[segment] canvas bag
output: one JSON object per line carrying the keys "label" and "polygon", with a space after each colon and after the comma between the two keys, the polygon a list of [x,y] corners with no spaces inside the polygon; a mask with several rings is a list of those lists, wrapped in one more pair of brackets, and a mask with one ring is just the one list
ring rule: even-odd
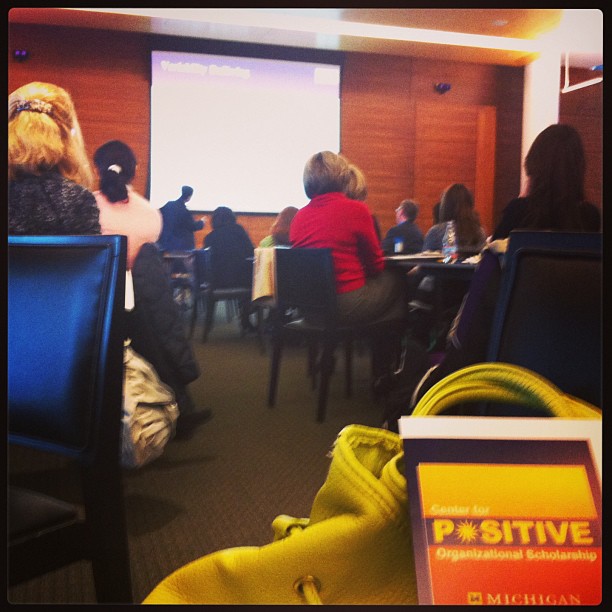
{"label": "canvas bag", "polygon": [[152,365],[133,349],[127,340],[124,347],[124,371],[121,459],[122,466],[128,468],[138,468],[152,461],[161,455],[167,443],[174,435],[179,411],[173,391],[160,380]]}
{"label": "canvas bag", "polygon": [[[148,604],[361,604],[382,605],[418,603],[406,482],[402,472],[403,460],[402,441],[398,434],[386,430],[350,424],[340,432],[334,445],[328,477],[315,497],[309,518],[296,518],[280,514],[273,522],[274,541],[262,547],[238,547],[211,553],[178,569],[156,586],[143,603]],[[467,398],[532,406],[546,410],[550,416],[585,418],[601,418],[601,411],[586,403],[566,395],[543,378],[523,368],[506,364],[478,364],[464,369],[442,380],[429,390],[415,410],[417,415],[436,414],[456,402],[466,402]]]}

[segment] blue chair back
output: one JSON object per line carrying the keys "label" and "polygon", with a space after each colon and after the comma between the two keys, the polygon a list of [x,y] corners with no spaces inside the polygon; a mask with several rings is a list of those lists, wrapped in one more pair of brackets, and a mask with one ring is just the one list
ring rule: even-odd
{"label": "blue chair back", "polygon": [[513,231],[510,235],[506,260],[488,352],[488,360],[511,363],[531,369],[549,380],[563,391],[601,407],[602,401],[602,234],[594,233]]}
{"label": "blue chair back", "polygon": [[81,496],[76,505],[53,497],[54,487],[63,483],[50,483],[51,491],[33,490],[11,485],[9,489],[9,584],[18,584],[83,559],[91,561],[98,603],[132,602],[130,567],[120,461],[122,411],[126,252],[126,236],[10,236],[8,242],[8,443],[75,460],[80,472]]}
{"label": "blue chair back", "polygon": [[118,431],[121,415],[123,330],[121,326],[125,289],[124,238],[117,236],[9,236],[8,341],[9,441],[74,457],[90,458],[96,451],[109,452],[99,448],[100,436],[108,442],[107,432],[97,424],[108,419],[109,412],[116,416],[115,427]]}

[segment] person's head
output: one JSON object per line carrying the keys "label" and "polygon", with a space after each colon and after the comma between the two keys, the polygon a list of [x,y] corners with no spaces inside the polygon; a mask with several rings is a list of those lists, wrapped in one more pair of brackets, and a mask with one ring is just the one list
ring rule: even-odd
{"label": "person's head", "polygon": [[585,155],[582,140],[576,129],[569,125],[561,124],[553,124],[544,129],[534,140],[526,156],[524,165],[528,181],[527,195],[532,203],[533,217],[529,224],[535,229],[573,229],[578,222],[577,207],[584,199]]}
{"label": "person's head", "polygon": [[181,198],[184,202],[188,202],[191,198],[193,194],[194,190],[191,186],[184,185],[186,186],[182,186],[181,193]]}
{"label": "person's head", "polygon": [[353,164],[349,164],[349,168],[348,183],[344,191],[347,197],[351,199],[362,201],[366,200],[368,191],[365,176],[359,167]]}
{"label": "person's head", "polygon": [[212,229],[217,229],[221,227],[236,223],[236,219],[235,215],[231,209],[225,206],[221,206],[216,208],[212,215],[211,221]]}
{"label": "person's head", "polygon": [[396,218],[397,224],[407,221],[411,223],[414,222],[418,214],[419,210],[418,204],[412,200],[408,199],[404,199],[399,205],[396,210]]}
{"label": "person's head", "polygon": [[110,202],[118,202],[128,199],[127,185],[131,183],[135,175],[137,161],[132,149],[122,141],[114,140],[106,143],[99,147],[94,154],[93,160],[98,174],[100,190]]}
{"label": "person's head", "polygon": [[474,205],[473,196],[467,187],[460,183],[455,183],[446,188],[442,195],[440,203],[440,222],[455,221],[469,214],[473,211]]}
{"label": "person's head", "polygon": [[40,175],[49,171],[56,171],[65,177],[88,188],[93,188],[93,176],[86,152],[80,127],[72,99],[66,90],[53,84],[41,82],[32,82],[17,89],[9,95],[8,134],[8,168],[9,180],[25,174]]}
{"label": "person's head", "polygon": [[308,198],[327,193],[338,192],[344,193],[349,183],[350,175],[350,170],[348,161],[342,155],[327,151],[322,151],[312,156],[306,163],[303,175],[303,180],[305,192]]}
{"label": "person's head", "polygon": [[450,221],[454,221],[459,245],[464,248],[475,247],[482,241],[481,230],[479,217],[474,207],[474,201],[471,191],[464,185],[460,183],[456,183],[451,185],[443,192],[440,203],[440,222],[444,223]]}
{"label": "person's head", "polygon": [[280,211],[272,225],[270,230],[276,244],[289,244],[289,233],[290,225],[298,210],[298,208],[293,206],[289,206]]}

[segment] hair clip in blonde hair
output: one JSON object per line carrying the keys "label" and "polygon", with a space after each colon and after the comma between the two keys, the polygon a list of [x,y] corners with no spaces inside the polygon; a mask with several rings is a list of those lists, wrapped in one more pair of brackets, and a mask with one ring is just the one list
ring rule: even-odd
{"label": "hair clip in blonde hair", "polygon": [[15,112],[18,113],[24,111],[38,112],[43,114],[52,115],[53,108],[51,104],[47,102],[37,99],[30,100],[26,100],[19,103],[17,107]]}
{"label": "hair clip in blonde hair", "polygon": [[108,170],[116,173],[119,174],[122,172],[122,167],[116,164],[112,164],[106,169]]}

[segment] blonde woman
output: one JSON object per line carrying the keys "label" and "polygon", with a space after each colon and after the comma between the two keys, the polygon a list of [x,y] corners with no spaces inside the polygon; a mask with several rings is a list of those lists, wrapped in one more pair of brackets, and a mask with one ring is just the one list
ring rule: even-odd
{"label": "blonde woman", "polygon": [[8,140],[8,175],[9,179],[8,220],[10,234],[60,235],[65,234],[100,234],[99,214],[95,199],[90,190],[93,186],[93,175],[87,157],[79,124],[73,102],[67,91],[53,84],[40,82],[32,82],[19,88],[9,95]]}
{"label": "blonde woman", "polygon": [[[312,156],[306,163],[303,175],[304,190],[310,202],[298,211],[291,224],[290,235],[292,247],[317,248],[330,248],[333,256],[339,320],[347,324],[355,324],[385,322],[397,322],[399,328],[404,324],[407,314],[406,287],[403,275],[385,267],[385,262],[371,212],[365,202],[348,197],[347,192],[354,196],[364,192],[365,184],[358,180],[360,173],[343,156],[329,151],[322,151]],[[373,371],[375,379],[387,375],[394,369],[400,335],[395,332],[389,334],[381,332],[372,342],[373,356]]]}

